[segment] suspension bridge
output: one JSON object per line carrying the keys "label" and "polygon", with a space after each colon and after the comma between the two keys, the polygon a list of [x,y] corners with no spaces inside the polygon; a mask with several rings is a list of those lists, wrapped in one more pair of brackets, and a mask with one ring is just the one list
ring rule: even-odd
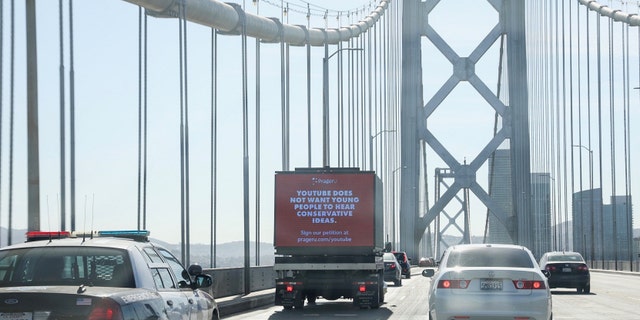
{"label": "suspension bridge", "polygon": [[27,2],[1,4],[0,217],[2,244],[15,242],[12,230],[125,228],[150,229],[153,237],[181,245],[182,261],[189,264],[191,243],[210,244],[209,267],[218,268],[216,248],[221,241],[244,241],[244,267],[265,265],[259,243],[273,240],[273,173],[301,167],[356,167],[377,172],[384,184],[385,240],[417,261],[422,256],[438,256],[445,247],[458,241],[511,242],[525,245],[538,255],[551,250],[580,250],[593,266],[633,269],[639,241],[634,242],[632,202],[638,170],[632,164],[639,151],[631,133],[640,101],[640,41],[638,4],[631,1],[372,1],[352,2],[359,7],[334,9],[324,3],[269,1],[226,3],[214,0],[133,0],[105,3],[71,1]]}

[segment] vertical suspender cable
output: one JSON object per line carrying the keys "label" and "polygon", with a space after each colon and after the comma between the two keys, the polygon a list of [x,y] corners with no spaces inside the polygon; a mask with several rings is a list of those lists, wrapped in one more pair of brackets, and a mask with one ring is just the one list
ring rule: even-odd
{"label": "vertical suspender cable", "polygon": [[142,30],[142,23],[143,8],[139,6],[138,21],[138,161],[137,165],[138,165],[137,204],[137,229],[141,231],[141,222],[142,218],[141,209],[141,198],[142,170],[141,166],[142,160],[142,58],[143,54],[142,37],[143,37]]}
{"label": "vertical suspender cable", "polygon": [[[554,21],[549,23],[551,28],[555,31],[554,36],[554,40],[550,47],[551,47],[550,51],[552,63],[550,70],[550,75],[554,74],[555,70],[555,76],[551,76],[552,82],[550,89],[550,105],[552,112],[555,111],[555,116],[552,114],[552,126],[554,127],[552,130],[551,145],[553,145],[553,157],[555,161],[553,173],[554,180],[557,192],[561,191],[562,180],[559,176],[561,172],[561,155],[562,153],[560,147],[560,124],[561,120],[560,113],[561,106],[560,108],[559,61],[559,21],[559,13],[558,2],[555,2],[555,9],[552,5],[549,9],[554,11]],[[565,212],[565,222],[569,221],[567,212]],[[568,229],[566,229],[565,236],[568,237]],[[561,199],[558,203],[558,210],[561,203]],[[584,246],[580,244],[579,248],[584,248]],[[580,229],[583,230],[582,223]],[[566,243],[568,244],[568,239],[566,239]]]}
{"label": "vertical suspender cable", "polygon": [[[350,149],[352,156],[352,161],[351,166],[356,167],[358,166],[359,156],[359,139],[359,110],[358,106],[359,94],[359,81],[358,70],[359,66],[358,61],[358,57],[355,52],[349,51],[350,63],[350,68],[351,90],[349,91],[350,103],[350,108],[352,117],[351,128],[351,144]],[[352,38],[350,42],[350,47],[353,48],[357,47],[357,38]],[[356,12],[353,11],[351,20],[352,24],[355,17]]]}
{"label": "vertical suspender cable", "polygon": [[[243,205],[244,227],[244,272],[243,276],[244,280],[244,294],[250,294],[250,239],[250,219],[249,215],[250,211],[249,194],[249,145],[248,141],[249,137],[249,125],[248,120],[249,116],[248,105],[248,82],[247,49],[246,17],[243,10],[243,15],[241,20],[242,26],[242,95],[243,106],[242,108],[243,120],[243,187],[244,201]],[[289,91],[287,86],[287,92]]]}
{"label": "vertical suspender cable", "polygon": [[[570,114],[571,150],[571,194],[574,195],[576,191],[575,186],[575,164],[574,151],[576,144],[574,140],[574,122],[573,93],[573,83],[572,60],[573,54],[570,54],[570,90],[571,107]],[[582,212],[584,207],[582,200],[583,196],[582,178],[583,174],[582,165],[582,147],[579,147],[578,154],[579,166],[580,196],[580,207]],[[578,125],[577,123],[578,131],[578,145],[582,146],[581,108],[580,100],[578,100],[578,106],[577,110],[578,116]],[[570,21],[569,37],[570,45],[569,52],[572,52],[573,34],[572,32],[573,26]],[[569,6],[569,15],[571,20],[572,14],[572,5]],[[578,77],[580,80],[580,63],[578,59]],[[577,40],[578,46],[578,51],[580,48],[580,36]],[[580,99],[580,86],[578,84],[578,99]],[[577,16],[579,26],[580,24],[579,13]],[[591,262],[593,262],[593,256],[591,256]],[[574,208],[576,203],[572,202]],[[576,212],[575,208],[572,212]],[[591,246],[593,248],[593,242]],[[593,225],[593,220],[591,222]],[[579,53],[578,58],[579,60]]]}
{"label": "vertical suspender cable", "polygon": [[[373,134],[377,133],[378,131],[382,129],[379,122],[380,117],[378,99],[378,80],[379,76],[378,65],[379,61],[378,57],[378,53],[380,44],[378,36],[379,23],[376,23],[373,28],[373,65],[372,75],[373,81],[373,90],[372,94],[373,104],[373,110],[371,111],[374,115],[373,124]],[[373,152],[374,156],[374,166],[370,169],[378,171],[378,176],[380,176],[380,170],[381,168],[378,164],[382,156],[381,152],[381,148],[377,145],[381,145],[383,137],[378,138],[381,141],[375,141],[374,150],[377,152]]]}
{"label": "vertical suspender cable", "polygon": [[190,265],[190,189],[190,184],[189,179],[190,175],[189,162],[190,164],[189,153],[189,128],[188,121],[189,123],[188,100],[188,67],[187,63],[188,59],[187,48],[187,39],[186,2],[183,0],[183,12],[182,10],[183,17],[182,22],[184,35],[183,40],[184,53],[183,57],[184,63],[184,132],[185,170],[185,233],[186,255],[185,265]]}
{"label": "vertical suspender cable", "polygon": [[138,70],[138,108],[139,106],[138,115],[138,219],[137,226],[138,230],[142,229],[146,229],[146,190],[147,168],[147,16],[141,6],[139,9],[139,54],[138,61],[139,65]]}
{"label": "vertical suspender cable", "polygon": [[623,69],[623,90],[624,94],[623,103],[623,136],[624,160],[625,194],[625,209],[626,227],[625,229],[627,249],[627,255],[631,272],[633,271],[632,238],[632,220],[630,216],[631,212],[630,210],[631,202],[629,197],[630,193],[629,183],[630,179],[629,172],[629,164],[628,131],[629,129],[627,121],[629,102],[629,74],[628,70],[629,66],[629,31],[628,24],[624,23],[621,23],[622,39]]}
{"label": "vertical suspender cable", "polygon": [[369,95],[370,89],[370,77],[371,77],[369,65],[370,55],[370,50],[369,43],[370,33],[368,29],[364,34],[361,35],[361,46],[362,50],[360,51],[361,61],[361,76],[362,98],[361,97],[362,105],[362,112],[363,116],[362,120],[361,147],[362,152],[361,157],[361,165],[364,169],[366,167],[365,163],[368,164],[368,149],[369,145],[368,142],[371,132],[371,119],[370,114],[371,108]]}
{"label": "vertical suspender cable", "polygon": [[[346,101],[346,107],[345,107],[347,126],[346,144],[347,164],[349,166],[357,166],[356,155],[357,150],[356,143],[356,131],[357,133],[356,124],[357,119],[356,103],[355,101],[357,96],[356,73],[355,69],[357,66],[355,55],[355,51],[350,51],[347,53],[346,64],[347,91],[345,95]],[[355,38],[351,38],[347,44],[348,48],[352,48],[356,47]],[[348,12],[347,16],[350,20],[350,24],[353,25],[353,16],[356,12]]]}
{"label": "vertical suspender cable", "polygon": [[[261,209],[260,211],[261,197],[260,199],[261,191],[261,173],[260,166],[261,152],[260,154],[261,142],[260,138],[261,132],[261,111],[260,70],[260,40],[256,37],[255,49],[256,61],[255,69],[256,67],[256,108],[255,112],[256,122],[256,147],[256,159],[255,168],[256,172],[255,185],[256,191],[255,198],[255,226],[256,230],[255,235],[255,265],[260,266],[260,218]],[[259,14],[259,2],[256,2],[256,14]],[[311,155],[309,152],[309,166],[311,165],[310,160]],[[310,151],[311,146],[310,141],[308,147]]]}
{"label": "vertical suspender cable", "polygon": [[184,0],[180,4],[179,24],[180,60],[180,91],[181,123],[181,168],[182,202],[182,262],[185,266],[190,264],[189,216],[189,148],[188,143],[189,139],[188,134],[188,101],[187,82],[188,78],[187,73],[187,34],[185,13],[186,9]]}
{"label": "vertical suspender cable", "polygon": [[[562,91],[562,104],[563,114],[562,119],[563,129],[562,144],[558,144],[563,147],[563,170],[564,176],[562,180],[564,185],[563,189],[564,201],[564,210],[568,218],[569,207],[569,203],[568,199],[569,197],[567,185],[568,181],[568,177],[567,150],[570,150],[573,156],[573,149],[572,145],[567,143],[567,111],[566,105],[567,101],[566,70],[566,50],[565,45],[566,41],[565,34],[563,30],[562,35],[562,84],[563,82]],[[565,2],[562,2],[562,15],[561,26],[565,26]],[[569,100],[570,110],[572,113],[573,107],[572,100]],[[571,29],[571,23],[569,23],[569,29]],[[571,155],[571,161],[573,158]]]}
{"label": "vertical suspender cable", "polygon": [[[360,167],[365,167],[366,159],[365,161],[366,148],[367,144],[365,140],[367,136],[365,133],[367,128],[365,118],[366,120],[366,102],[365,97],[366,97],[365,74],[366,73],[365,66],[365,56],[362,50],[359,55],[358,53],[360,63],[359,64],[360,68],[359,72],[360,78],[359,82],[360,84],[360,101],[358,105],[360,110],[360,132],[359,130],[360,162],[359,160]],[[360,46],[364,51],[365,45],[364,40],[364,36],[362,33],[359,37],[360,41]]]}
{"label": "vertical suspender cable", "polygon": [[[282,153],[281,151],[282,165],[282,170],[284,171],[288,170],[288,151],[286,133],[286,101],[285,62],[285,46],[283,29],[280,28],[280,47],[281,79],[281,128],[282,130],[281,135]],[[282,1],[281,2],[281,8],[283,8]],[[281,14],[281,20],[283,20],[283,16]]]}
{"label": "vertical suspender cable", "polygon": [[[185,164],[184,153],[184,109],[183,102],[184,104],[183,95],[184,95],[183,88],[183,48],[182,44],[183,42],[182,38],[183,34],[182,27],[182,11],[180,11],[178,16],[179,34],[179,59],[180,77],[179,81],[180,91],[180,162],[180,175],[181,197],[181,261],[183,265],[187,263],[186,252],[186,239],[185,234],[186,230],[185,219],[185,191],[184,168]],[[179,6],[179,10],[183,10],[182,0]]]}
{"label": "vertical suspender cable", "polygon": [[[360,162],[360,142],[362,119],[362,104],[360,100],[361,96],[361,83],[360,56],[357,52],[353,52],[353,63],[354,91],[351,93],[353,97],[354,123],[354,166],[359,166]],[[360,37],[354,39],[354,45],[351,47],[358,47],[360,46],[359,42],[360,38]]]}
{"label": "vertical suspender cable", "polygon": [[75,214],[75,83],[74,60],[74,45],[73,12],[73,0],[69,0],[69,22],[70,64],[69,78],[70,92],[69,97],[70,101],[69,122],[70,148],[69,152],[70,156],[70,208],[70,230],[76,230],[75,221],[76,223]]}
{"label": "vertical suspender cable", "polygon": [[[603,146],[602,135],[602,85],[601,87],[602,76],[601,39],[601,18],[598,14],[596,17],[597,33],[597,83],[596,81],[597,88],[597,92],[598,134],[599,171],[599,184],[602,192],[603,182],[603,154],[602,150]],[[604,234],[604,217],[603,206],[601,205],[600,218],[601,216],[601,235],[602,263],[604,268],[605,251]]]}
{"label": "vertical suspender cable", "polygon": [[[4,19],[0,22],[0,123],[3,123],[3,103],[4,99],[3,92],[4,83],[3,81],[4,77],[4,73],[3,69],[4,63],[3,64],[4,59],[3,55],[4,49]],[[2,130],[0,130],[0,224],[1,226],[2,198],[2,160],[2,144],[3,139]],[[0,17],[4,18],[4,7],[4,2],[0,1]],[[2,234],[0,230],[0,246],[2,243]]]}
{"label": "vertical suspender cable", "polygon": [[10,113],[9,117],[10,119],[9,158],[9,193],[8,214],[7,239],[7,245],[12,245],[12,228],[13,194],[13,156],[14,134],[15,130],[14,125],[14,120],[15,82],[15,0],[11,0],[11,23],[10,56]]}
{"label": "vertical suspender cable", "polygon": [[[587,132],[588,148],[593,151],[592,142],[592,116],[591,85],[591,50],[589,50],[591,40],[590,13],[588,8],[585,8],[586,30],[586,69],[587,73],[586,78],[587,106]],[[603,222],[602,201],[600,201],[600,236],[601,255],[602,263],[604,263],[604,243]],[[598,45],[598,67],[597,71],[598,79],[600,74],[599,55],[599,42]],[[593,189],[591,190],[592,206],[596,194]],[[592,183],[594,173],[592,168],[590,168],[590,180]],[[600,92],[598,92],[597,96],[599,102],[600,101]],[[597,31],[599,36],[599,22],[597,20],[598,26]],[[598,109],[600,104],[598,101]],[[602,186],[601,181],[599,186]],[[602,195],[600,191],[600,198]]]}
{"label": "vertical suspender cable", "polygon": [[[286,158],[286,170],[290,169],[290,44],[286,42],[285,47],[285,94],[284,98],[285,114],[284,130],[285,134]],[[289,12],[289,5],[287,2],[287,12]],[[287,23],[289,22],[288,15],[287,17]]]}
{"label": "vertical suspender cable", "polygon": [[615,102],[614,95],[615,91],[614,84],[614,66],[613,57],[614,51],[613,46],[614,38],[613,23],[615,22],[610,18],[608,19],[609,47],[609,85],[610,91],[609,89],[610,131],[611,175],[611,190],[612,194],[611,198],[613,226],[612,227],[613,242],[611,247],[614,252],[614,256],[615,270],[618,270],[618,250],[617,217],[616,181],[616,157],[615,152],[616,148],[615,143]]}
{"label": "vertical suspender cable", "polygon": [[[345,162],[345,119],[344,96],[344,78],[343,57],[340,53],[337,57],[337,82],[338,86],[337,91],[338,101],[338,152],[339,166],[344,166]],[[342,50],[342,43],[340,42],[337,46],[338,51]]]}
{"label": "vertical suspender cable", "polygon": [[[367,78],[367,86],[368,126],[368,134],[364,136],[368,138],[375,134],[373,130],[373,112],[375,111],[375,107],[372,102],[372,79],[375,75],[372,72],[372,38],[371,32],[367,32]],[[373,167],[370,165],[369,170],[373,171]],[[373,154],[373,150],[369,150],[369,154]],[[373,163],[373,159],[369,159],[369,163]],[[369,144],[369,148],[373,147],[372,144]]]}
{"label": "vertical suspender cable", "polygon": [[217,268],[217,261],[216,257],[217,253],[217,185],[217,33],[215,29],[211,29],[211,113],[211,134],[210,132],[211,164],[210,166],[211,170],[211,202],[210,206],[211,210],[211,220],[210,239],[212,244],[211,247],[210,264],[212,268]]}
{"label": "vertical suspender cable", "polygon": [[143,59],[144,63],[143,70],[144,83],[143,92],[144,97],[143,98],[143,143],[144,147],[143,152],[142,197],[142,228],[146,231],[147,211],[146,213],[147,203],[147,162],[148,141],[147,137],[148,103],[148,41],[147,16],[145,11],[143,28],[144,38],[144,55]]}
{"label": "vertical suspender cable", "polygon": [[[354,79],[355,89],[352,93],[354,97],[354,121],[355,119],[354,128],[354,155],[355,157],[354,166],[360,166],[361,151],[360,147],[361,143],[360,142],[363,123],[363,105],[361,99],[361,76],[362,72],[361,67],[361,55],[353,51],[354,57]],[[355,47],[361,47],[361,38],[359,35],[358,38],[354,39],[354,43]]]}
{"label": "vertical suspender cable", "polygon": [[[353,62],[353,52],[349,52],[347,62],[347,90],[348,94],[347,99],[347,138],[348,166],[353,166],[355,157],[353,153],[354,147],[354,131],[353,126],[355,121],[354,118],[355,116],[353,112],[354,85],[353,76],[354,71],[353,70],[354,63]],[[353,47],[353,39],[349,39],[349,47]]]}
{"label": "vertical suspender cable", "polygon": [[[381,46],[383,49],[381,55],[382,66],[381,71],[381,107],[385,112],[382,120],[385,125],[389,125],[389,114],[391,111],[389,108],[390,104],[387,99],[387,71],[388,73],[387,66],[389,47],[388,38],[389,21],[390,19],[389,14],[382,16],[383,22],[380,36],[381,38]],[[391,176],[391,162],[390,157],[391,153],[389,149],[389,143],[385,143],[383,153],[386,155],[384,165],[383,171],[385,174],[385,179],[387,189],[385,193],[387,195],[391,194],[391,184],[388,183]],[[387,225],[391,226],[391,212],[392,210],[390,205],[392,201],[387,197],[385,200],[387,210],[386,213]],[[387,231],[387,238],[391,230],[388,226]],[[401,129],[398,127],[394,127],[399,133]],[[395,137],[393,137],[393,141],[395,141]],[[385,140],[388,142],[389,139]]]}
{"label": "vertical suspender cable", "polygon": [[312,144],[311,140],[312,136],[312,132],[311,129],[312,125],[311,108],[311,46],[309,41],[308,32],[310,25],[310,12],[309,3],[307,3],[307,27],[305,31],[307,36],[306,42],[306,53],[307,57],[306,62],[306,66],[307,100],[307,121],[308,125],[307,132],[307,154],[308,158],[307,162],[309,167],[311,167],[312,151],[311,152]]}
{"label": "vertical suspender cable", "polygon": [[65,148],[66,144],[65,133],[65,81],[64,72],[65,74],[64,65],[64,43],[63,20],[63,5],[62,0],[59,0],[59,40],[60,54],[59,59],[60,103],[60,151],[60,187],[61,193],[60,197],[61,201],[60,206],[60,230],[66,230],[66,210],[65,206],[66,194],[65,182],[66,178],[66,153]]}

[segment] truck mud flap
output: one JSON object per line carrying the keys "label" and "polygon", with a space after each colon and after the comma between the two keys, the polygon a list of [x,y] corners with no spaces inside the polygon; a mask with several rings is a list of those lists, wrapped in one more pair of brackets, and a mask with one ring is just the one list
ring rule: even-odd
{"label": "truck mud flap", "polygon": [[356,289],[354,295],[353,302],[354,306],[358,307],[363,308],[369,307],[373,309],[379,308],[381,303],[380,294],[380,290],[378,282],[361,282],[356,284]]}
{"label": "truck mud flap", "polygon": [[296,282],[291,279],[285,279],[283,282],[281,279],[277,279],[276,283],[274,305],[282,305],[286,309],[291,309],[294,307],[301,310],[304,304],[304,299],[302,287],[302,282]]}

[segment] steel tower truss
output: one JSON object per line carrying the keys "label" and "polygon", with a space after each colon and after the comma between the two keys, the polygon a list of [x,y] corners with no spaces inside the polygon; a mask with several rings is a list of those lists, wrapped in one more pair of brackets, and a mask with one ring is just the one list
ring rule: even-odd
{"label": "steel tower truss", "polygon": [[[400,222],[401,235],[400,240],[401,247],[413,257],[418,251],[417,246],[427,227],[435,218],[444,213],[444,208],[462,192],[472,191],[499,221],[507,226],[507,214],[490,196],[476,180],[476,175],[479,169],[505,140],[509,139],[512,162],[512,192],[516,221],[509,231],[518,244],[530,245],[531,235],[527,228],[530,213],[530,179],[526,57],[524,21],[524,1],[487,0],[499,14],[499,21],[468,57],[460,57],[429,24],[428,16],[440,1],[436,0],[403,2],[403,89],[401,118],[402,124],[402,164],[406,169],[402,171]],[[502,127],[470,163],[459,163],[427,126],[427,120],[461,81],[467,81],[501,118]],[[419,151],[423,141],[445,162],[454,181],[425,214],[417,211],[419,175]],[[508,80],[508,106],[501,101],[475,73],[475,66],[481,58],[504,34],[507,40],[506,45]],[[421,39],[424,35],[445,57],[454,67],[450,77],[427,103],[423,105],[422,92]]]}

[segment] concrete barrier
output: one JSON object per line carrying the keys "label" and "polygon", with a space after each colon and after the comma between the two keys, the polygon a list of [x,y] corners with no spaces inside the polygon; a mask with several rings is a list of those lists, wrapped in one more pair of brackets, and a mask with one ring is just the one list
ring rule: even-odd
{"label": "concrete barrier", "polygon": [[[212,276],[214,284],[211,288],[210,292],[214,297],[218,298],[244,294],[244,268],[241,267],[237,268],[226,268],[204,269],[203,272]],[[273,266],[255,266],[250,268],[250,292],[261,291],[266,289],[275,288],[275,283],[276,273],[273,269]]]}

